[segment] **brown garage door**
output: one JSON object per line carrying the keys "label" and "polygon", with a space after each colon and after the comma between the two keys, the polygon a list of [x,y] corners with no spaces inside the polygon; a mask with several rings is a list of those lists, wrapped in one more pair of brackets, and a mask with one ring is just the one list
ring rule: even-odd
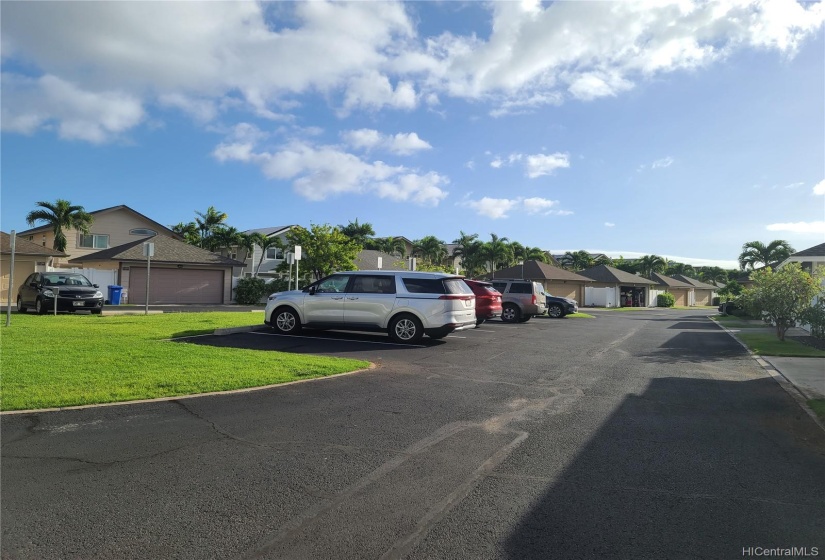
{"label": "brown garage door", "polygon": [[[152,267],[150,273],[150,295],[149,302],[156,304],[191,304],[195,303],[208,304],[223,303],[224,283],[224,270],[179,269],[159,268]],[[139,304],[145,302],[146,274],[146,268],[140,268],[132,266],[130,272],[128,291],[128,303]]]}
{"label": "brown garage door", "polygon": [[687,306],[688,296],[687,298],[688,290],[672,289],[671,292],[675,299],[674,306]]}

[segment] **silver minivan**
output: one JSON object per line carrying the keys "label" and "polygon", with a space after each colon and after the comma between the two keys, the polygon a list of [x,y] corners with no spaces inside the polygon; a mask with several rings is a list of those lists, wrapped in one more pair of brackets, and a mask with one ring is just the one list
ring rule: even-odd
{"label": "silver minivan", "polygon": [[267,300],[264,322],[282,334],[294,334],[304,327],[308,328],[387,332],[392,339],[404,343],[414,343],[420,341],[424,334],[434,339],[443,338],[452,332],[476,327],[475,296],[460,276],[438,273],[403,271],[379,271],[340,272],[322,279],[302,289],[272,294]]}
{"label": "silver minivan", "polygon": [[543,315],[547,310],[546,299],[543,286],[539,283],[526,280],[512,280],[492,279],[493,288],[502,293],[502,312],[501,319],[505,322],[525,322],[534,316]]}

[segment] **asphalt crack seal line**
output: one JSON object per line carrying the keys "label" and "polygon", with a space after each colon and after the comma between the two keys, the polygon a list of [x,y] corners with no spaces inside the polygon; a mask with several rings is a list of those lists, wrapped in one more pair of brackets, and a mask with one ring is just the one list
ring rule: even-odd
{"label": "asphalt crack seal line", "polygon": [[[792,397],[808,416],[810,416],[819,428],[825,431],[825,425],[818,417],[815,412],[807,406],[807,399],[795,385],[777,369],[762,357],[754,352],[743,342],[737,338],[734,332],[720,323],[713,321],[734,339],[737,343],[741,345],[752,358]],[[712,320],[709,315],[707,319]]]}

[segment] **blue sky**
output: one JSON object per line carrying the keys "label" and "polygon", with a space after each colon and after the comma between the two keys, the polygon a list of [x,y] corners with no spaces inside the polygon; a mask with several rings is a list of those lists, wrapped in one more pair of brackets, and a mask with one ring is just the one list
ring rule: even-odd
{"label": "blue sky", "polygon": [[552,251],[585,249],[629,256],[654,253],[692,263],[733,266],[744,241],[787,239],[798,251],[825,241],[825,5],[787,1],[694,3],[687,0],[650,6],[627,2],[497,3],[423,2],[412,3],[2,2],[2,230],[26,230],[25,215],[41,200],[67,199],[92,211],[123,203],[165,225],[191,220],[210,205],[228,214],[230,224],[241,230],[288,224],[370,222],[379,236],[400,235],[413,239],[433,234],[450,243],[463,231],[489,240],[490,233]]}

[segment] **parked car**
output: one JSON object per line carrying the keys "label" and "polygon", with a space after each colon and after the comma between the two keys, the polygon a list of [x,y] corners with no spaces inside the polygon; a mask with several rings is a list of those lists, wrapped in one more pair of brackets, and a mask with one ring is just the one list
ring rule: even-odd
{"label": "parked car", "polygon": [[302,327],[367,331],[386,331],[393,340],[404,343],[414,343],[420,341],[424,334],[434,339],[440,339],[455,331],[472,328],[476,325],[475,296],[461,276],[438,273],[403,271],[352,271],[333,274],[302,289],[272,294],[267,300],[264,322],[280,333],[291,334],[298,332]]}
{"label": "parked car", "polygon": [[568,314],[570,314],[578,312],[578,302],[574,299],[553,296],[550,294],[545,293],[546,299],[548,316],[552,318],[562,318]]}
{"label": "parked car", "polygon": [[742,307],[738,302],[734,300],[725,302],[719,305],[718,311],[725,314],[732,315],[737,311],[741,311]]}
{"label": "parked car", "polygon": [[536,282],[521,280],[503,280],[495,279],[491,281],[494,288],[502,294],[502,320],[506,322],[525,322],[534,316],[545,314],[547,310],[543,287]]}
{"label": "parked car", "polygon": [[476,296],[476,326],[478,326],[486,320],[502,316],[502,294],[494,288],[492,283],[466,279],[464,280]]}
{"label": "parked car", "polygon": [[26,312],[30,306],[38,313],[42,314],[55,310],[55,296],[58,311],[74,312],[78,310],[87,310],[94,314],[101,314],[103,307],[104,297],[97,284],[91,283],[84,275],[77,273],[53,272],[40,273],[36,272],[28,276],[24,282],[19,288],[17,298],[17,312]]}

